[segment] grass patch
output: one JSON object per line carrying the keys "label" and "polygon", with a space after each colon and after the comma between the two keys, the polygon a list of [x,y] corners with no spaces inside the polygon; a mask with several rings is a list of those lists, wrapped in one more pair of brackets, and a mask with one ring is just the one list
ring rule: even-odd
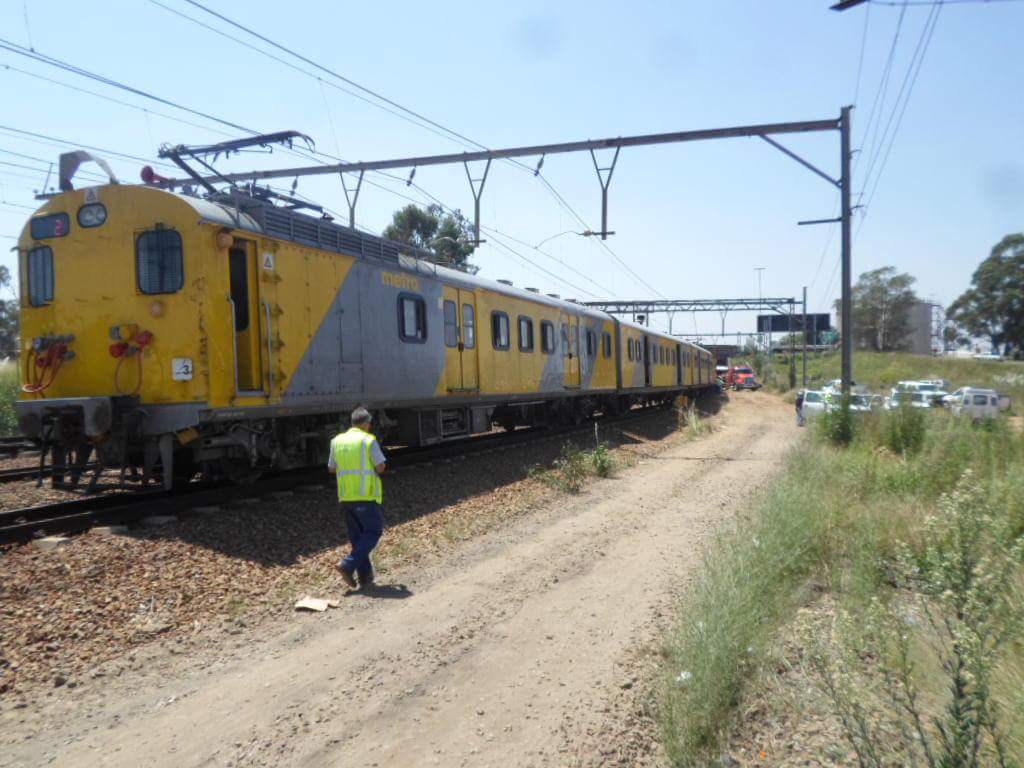
{"label": "grass patch", "polygon": [[616,462],[606,444],[598,442],[593,451],[585,451],[571,443],[564,444],[560,454],[551,468],[532,467],[529,473],[530,477],[537,479],[561,492],[574,495],[581,492],[591,476],[610,479],[616,468]]}
{"label": "grass patch", "polygon": [[[723,733],[736,723],[736,709],[752,676],[761,666],[773,641],[806,599],[809,585],[831,593],[856,624],[874,602],[901,599],[917,588],[898,577],[908,553],[927,553],[929,544],[926,520],[934,516],[969,469],[976,491],[992,518],[1000,521],[1001,539],[1024,534],[1024,439],[1001,420],[984,430],[939,411],[930,413],[921,422],[898,411],[857,419],[847,447],[839,448],[817,431],[789,457],[784,474],[710,547],[701,575],[685,597],[665,647],[665,680],[661,717],[666,751],[676,766],[703,765],[716,758]],[[1004,715],[1007,750],[1019,760],[1024,752],[1024,697],[1006,682],[1022,678],[1024,651],[1019,638],[1008,644],[992,676],[992,699]],[[949,682],[936,658],[926,655],[912,660],[922,678],[929,717],[938,717],[949,704]],[[923,646],[934,638],[923,622],[918,625]],[[853,654],[861,664],[870,654]],[[1020,583],[1021,564],[1012,578]]]}
{"label": "grass patch", "polygon": [[17,422],[14,405],[20,391],[19,371],[17,363],[10,361],[0,363],[0,436],[8,436],[17,434]]}

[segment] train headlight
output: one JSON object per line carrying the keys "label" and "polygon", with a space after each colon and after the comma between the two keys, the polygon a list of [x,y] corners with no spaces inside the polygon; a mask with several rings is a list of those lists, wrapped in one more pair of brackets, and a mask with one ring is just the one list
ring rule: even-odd
{"label": "train headlight", "polygon": [[84,228],[96,227],[105,223],[107,216],[107,212],[105,206],[100,203],[92,203],[82,206],[78,211],[77,216],[78,224]]}

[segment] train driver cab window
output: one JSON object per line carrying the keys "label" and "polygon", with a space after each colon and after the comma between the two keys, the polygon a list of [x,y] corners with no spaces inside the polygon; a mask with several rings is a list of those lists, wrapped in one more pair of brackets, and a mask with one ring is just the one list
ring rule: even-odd
{"label": "train driver cab window", "polygon": [[508,315],[503,312],[494,311],[491,315],[492,343],[496,350],[508,350],[510,345],[509,320]]}
{"label": "train driver cab window", "polygon": [[401,294],[398,299],[398,322],[400,339],[405,342],[424,343],[427,337],[426,310],[425,301],[420,297],[408,294]]}
{"label": "train driver cab window", "polygon": [[633,339],[627,339],[627,360],[632,361],[634,356],[633,353]]}
{"label": "train driver cab window", "polygon": [[594,357],[596,353],[596,337],[593,331],[587,330],[586,333],[586,352],[588,357]]}
{"label": "train driver cab window", "polygon": [[446,347],[453,348],[458,346],[458,335],[457,306],[455,302],[450,300],[445,300],[443,305],[444,323],[444,337]]}
{"label": "train driver cab window", "polygon": [[602,336],[603,357],[610,358],[612,355],[612,343],[611,334],[603,331]]}
{"label": "train driver cab window", "polygon": [[29,304],[34,307],[46,305],[53,300],[54,290],[54,278],[53,255],[52,249],[47,246],[41,246],[30,250],[27,255],[27,267]]}
{"label": "train driver cab window", "polygon": [[475,348],[475,307],[471,304],[462,304],[462,328],[463,344],[465,349],[471,349]]}
{"label": "train driver cab window", "polygon": [[174,230],[163,228],[159,228],[140,233],[136,240],[137,287],[144,294],[158,294],[173,293],[183,288],[183,252],[181,234]]}
{"label": "train driver cab window", "polygon": [[553,323],[549,321],[541,321],[542,352],[546,354],[552,354],[555,349],[555,336]]}
{"label": "train driver cab window", "polygon": [[526,316],[518,316],[518,344],[520,352],[532,352],[534,349],[534,329],[533,320]]}

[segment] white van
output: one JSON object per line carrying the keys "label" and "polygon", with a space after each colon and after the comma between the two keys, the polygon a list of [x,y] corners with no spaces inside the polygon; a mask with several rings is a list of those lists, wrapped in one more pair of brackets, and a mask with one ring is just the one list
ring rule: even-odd
{"label": "white van", "polygon": [[975,421],[996,417],[999,411],[999,396],[995,390],[970,387],[964,387],[960,392],[960,398],[952,403],[953,414],[969,416]]}

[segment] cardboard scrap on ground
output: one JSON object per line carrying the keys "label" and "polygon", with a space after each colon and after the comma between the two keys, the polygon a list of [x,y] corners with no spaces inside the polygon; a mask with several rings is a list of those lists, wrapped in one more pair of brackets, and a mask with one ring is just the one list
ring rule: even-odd
{"label": "cardboard scrap on ground", "polygon": [[303,610],[319,612],[323,612],[329,608],[337,608],[341,604],[336,600],[317,598],[306,596],[294,605],[295,610]]}

